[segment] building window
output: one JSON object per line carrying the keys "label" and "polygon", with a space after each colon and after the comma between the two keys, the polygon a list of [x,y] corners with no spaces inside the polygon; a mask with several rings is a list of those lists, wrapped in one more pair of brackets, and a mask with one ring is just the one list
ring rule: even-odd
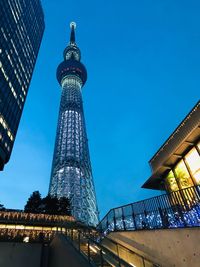
{"label": "building window", "polygon": [[200,157],[195,147],[194,148],[190,150],[190,152],[186,154],[185,159],[185,160],[192,175],[194,179],[197,184],[200,184]]}
{"label": "building window", "polygon": [[197,146],[200,152],[200,141],[197,145]]}
{"label": "building window", "polygon": [[167,176],[166,179],[166,183],[167,187],[170,192],[173,191],[177,191],[179,190],[176,180],[172,171],[170,171]]}
{"label": "building window", "polygon": [[175,166],[174,170],[177,180],[178,184],[180,189],[182,189],[193,186],[194,185],[191,178],[186,166],[185,165],[184,161],[182,160]]}

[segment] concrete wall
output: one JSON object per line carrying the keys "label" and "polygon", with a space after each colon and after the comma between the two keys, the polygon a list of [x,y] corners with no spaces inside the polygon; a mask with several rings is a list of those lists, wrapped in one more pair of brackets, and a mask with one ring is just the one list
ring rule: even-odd
{"label": "concrete wall", "polygon": [[200,228],[193,228],[189,229],[174,229],[152,230],[132,231],[116,232],[110,233],[108,237],[123,245],[132,250],[140,254],[163,267],[200,267]]}
{"label": "concrete wall", "polygon": [[42,248],[41,244],[20,243],[2,242],[0,242],[0,267],[40,267],[41,249]]}
{"label": "concrete wall", "polygon": [[49,266],[47,267],[90,267],[90,266],[81,254],[61,235],[57,235],[53,240],[50,245],[49,256]]}

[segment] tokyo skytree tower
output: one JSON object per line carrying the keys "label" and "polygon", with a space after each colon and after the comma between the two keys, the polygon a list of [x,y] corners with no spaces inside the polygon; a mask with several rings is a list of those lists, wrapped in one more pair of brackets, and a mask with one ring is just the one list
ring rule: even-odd
{"label": "tokyo skytree tower", "polygon": [[85,66],[80,61],[81,57],[81,53],[75,42],[75,31],[76,25],[73,21],[70,25],[71,32],[69,45],[65,49],[63,55],[65,60],[57,67],[57,79],[62,88],[62,91],[58,121],[53,159],[49,191],[50,195],[59,197],[66,197],[70,199],[72,214],[76,219],[90,225],[96,225],[98,222],[98,212],[94,185],[91,166],[85,122],[83,109],[82,94],[81,90],[87,79],[87,72]]}

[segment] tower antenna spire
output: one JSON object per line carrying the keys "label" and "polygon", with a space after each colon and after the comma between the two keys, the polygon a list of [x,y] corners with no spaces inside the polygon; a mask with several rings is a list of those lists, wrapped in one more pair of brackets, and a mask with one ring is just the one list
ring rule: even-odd
{"label": "tower antenna spire", "polygon": [[70,39],[70,44],[73,45],[75,44],[75,35],[76,23],[75,22],[71,22],[70,25],[71,30]]}

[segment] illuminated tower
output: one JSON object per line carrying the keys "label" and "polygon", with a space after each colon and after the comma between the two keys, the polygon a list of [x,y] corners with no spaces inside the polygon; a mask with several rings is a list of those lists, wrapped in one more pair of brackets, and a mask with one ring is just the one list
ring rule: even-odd
{"label": "illuminated tower", "polygon": [[98,213],[96,199],[89,153],[88,142],[86,131],[82,99],[82,94],[81,90],[87,79],[87,72],[85,67],[80,61],[81,57],[81,53],[75,42],[75,29],[76,25],[73,21],[70,25],[71,33],[69,45],[64,49],[64,61],[57,67],[57,78],[62,88],[62,92],[60,106],[56,137],[54,152],[49,190],[50,195],[56,196],[59,198],[63,196],[70,199],[72,211],[72,215],[77,219],[89,225],[96,225],[98,222]]}

